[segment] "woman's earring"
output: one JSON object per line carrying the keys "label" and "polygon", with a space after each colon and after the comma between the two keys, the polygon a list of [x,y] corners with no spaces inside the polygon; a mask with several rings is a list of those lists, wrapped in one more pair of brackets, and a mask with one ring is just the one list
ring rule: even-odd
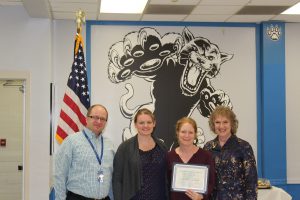
{"label": "woman's earring", "polygon": [[194,145],[197,146],[198,146],[198,138],[195,138],[193,142]]}

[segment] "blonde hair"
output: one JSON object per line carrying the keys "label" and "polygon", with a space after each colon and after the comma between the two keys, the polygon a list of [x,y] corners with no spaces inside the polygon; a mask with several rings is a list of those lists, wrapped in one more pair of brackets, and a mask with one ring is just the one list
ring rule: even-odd
{"label": "blonde hair", "polygon": [[210,130],[214,132],[215,134],[215,127],[214,123],[215,119],[219,116],[226,117],[228,119],[229,119],[231,126],[231,132],[234,136],[236,134],[238,127],[238,121],[235,114],[229,107],[223,106],[217,106],[213,112],[211,114],[209,120],[209,124]]}

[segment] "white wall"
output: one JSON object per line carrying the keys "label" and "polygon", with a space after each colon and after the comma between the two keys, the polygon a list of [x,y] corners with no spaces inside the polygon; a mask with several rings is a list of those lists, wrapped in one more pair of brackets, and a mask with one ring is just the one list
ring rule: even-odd
{"label": "white wall", "polygon": [[[67,82],[67,78],[72,66],[74,41],[76,30],[76,25],[74,20],[57,20],[52,22],[48,19],[44,19],[30,18],[22,6],[0,7],[0,21],[1,33],[0,42],[1,46],[0,51],[0,71],[25,71],[30,73],[30,109],[29,158],[29,192],[29,200],[49,199],[49,187],[51,184],[52,163],[49,154],[50,148],[49,144],[50,130],[50,84],[52,81],[55,85],[55,106],[53,116],[54,124],[56,124],[57,117],[59,113],[60,106]],[[54,141],[55,149],[57,146],[56,140]],[[86,36],[83,30],[83,36]]]}
{"label": "white wall", "polygon": [[286,118],[287,152],[287,179],[288,183],[300,183],[300,158],[298,150],[294,148],[299,147],[300,141],[299,127],[300,115],[300,106],[299,102],[300,96],[300,90],[299,88],[300,84],[300,80],[299,76],[300,72],[299,56],[300,36],[300,23],[287,23],[286,26],[286,89]]}
{"label": "white wall", "polygon": [[15,6],[11,7],[0,7],[0,21],[1,33],[0,42],[1,46],[0,51],[0,71],[26,71],[30,73],[30,103],[29,146],[29,185],[25,185],[29,190],[29,196],[28,200],[33,200],[48,199],[49,193],[49,109],[49,88],[51,69],[51,23],[49,19],[38,19],[30,18],[22,7]]}

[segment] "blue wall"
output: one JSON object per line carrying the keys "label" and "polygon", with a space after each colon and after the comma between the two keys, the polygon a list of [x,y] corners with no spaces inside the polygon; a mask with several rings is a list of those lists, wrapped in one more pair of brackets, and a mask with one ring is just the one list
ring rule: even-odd
{"label": "blue wall", "polygon": [[[261,24],[260,33],[261,46],[260,51],[261,60],[260,64],[261,68],[260,72],[261,74],[261,109],[261,135],[257,138],[261,139],[259,140],[260,148],[259,153],[260,157],[259,159],[261,163],[260,176],[264,178],[268,178],[272,184],[281,188],[288,192],[296,200],[300,199],[300,184],[287,184],[287,171],[286,148],[286,108],[285,87],[286,89],[285,80],[285,23],[281,22],[266,22]],[[269,37],[268,33],[275,32],[277,30],[281,33],[278,39],[274,38],[273,40]]]}
{"label": "blue wall", "polygon": [[[260,152],[262,165],[261,175],[270,179],[273,184],[286,184],[286,130],[285,124],[286,120],[285,109],[285,27],[284,23],[275,22],[271,23],[261,23],[261,64],[262,68],[261,72],[262,78],[261,82],[262,94],[262,108],[261,113],[262,121],[261,150]],[[278,39],[275,36],[273,40],[267,33],[271,33],[273,30],[280,30],[281,34]]]}

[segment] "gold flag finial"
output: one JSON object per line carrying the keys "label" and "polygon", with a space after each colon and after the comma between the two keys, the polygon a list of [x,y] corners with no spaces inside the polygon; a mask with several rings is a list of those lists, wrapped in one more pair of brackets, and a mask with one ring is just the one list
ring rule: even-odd
{"label": "gold flag finial", "polygon": [[80,9],[80,11],[79,9],[76,13],[76,21],[77,29],[77,33],[80,34],[81,30],[81,25],[85,23],[85,12]]}

